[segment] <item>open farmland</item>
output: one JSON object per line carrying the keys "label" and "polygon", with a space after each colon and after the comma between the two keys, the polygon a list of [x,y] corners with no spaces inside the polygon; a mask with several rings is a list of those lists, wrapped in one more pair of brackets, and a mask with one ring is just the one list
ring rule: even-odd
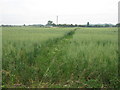
{"label": "open farmland", "polygon": [[2,64],[3,72],[2,76],[3,80],[3,84],[2,87],[35,87],[39,88],[44,87],[55,87],[59,88],[64,87],[70,87],[87,88],[96,87],[94,88],[113,87],[117,87],[118,79],[118,32],[117,28],[50,28],[28,27],[3,27],[2,37],[3,39],[2,47],[3,51],[2,56],[3,59]]}

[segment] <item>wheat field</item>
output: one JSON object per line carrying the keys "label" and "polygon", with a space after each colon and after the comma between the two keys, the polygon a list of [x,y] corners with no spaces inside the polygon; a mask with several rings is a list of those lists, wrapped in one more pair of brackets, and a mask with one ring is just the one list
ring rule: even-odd
{"label": "wheat field", "polygon": [[44,88],[42,87],[51,88],[86,88],[116,88],[119,81],[118,78],[118,32],[117,28],[80,28],[76,27],[72,28],[47,28],[33,27],[29,27],[25,26],[27,27],[3,27],[2,30],[2,70],[2,78],[3,80],[2,87],[9,87],[13,88],[15,87],[20,88],[24,87],[25,88]]}

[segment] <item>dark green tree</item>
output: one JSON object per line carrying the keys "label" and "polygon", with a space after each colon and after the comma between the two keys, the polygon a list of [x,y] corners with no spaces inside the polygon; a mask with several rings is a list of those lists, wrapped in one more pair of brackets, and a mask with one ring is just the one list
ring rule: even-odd
{"label": "dark green tree", "polygon": [[53,21],[51,21],[49,20],[46,25],[48,26],[52,26],[53,25]]}
{"label": "dark green tree", "polygon": [[119,23],[115,25],[118,27],[120,27],[120,23]]}
{"label": "dark green tree", "polygon": [[89,22],[87,22],[87,27],[89,27]]}

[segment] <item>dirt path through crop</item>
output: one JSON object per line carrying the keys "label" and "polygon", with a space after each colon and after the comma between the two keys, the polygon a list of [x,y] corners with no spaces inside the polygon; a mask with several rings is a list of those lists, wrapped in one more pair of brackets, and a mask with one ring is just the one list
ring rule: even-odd
{"label": "dirt path through crop", "polygon": [[[42,83],[46,77],[48,72],[49,72],[49,71],[51,67],[54,63],[57,57],[58,59],[59,57],[61,48],[64,47],[65,44],[69,44],[67,43],[72,39],[74,34],[76,33],[74,32],[78,29],[77,28],[73,30],[64,35],[62,38],[60,38],[53,40],[52,44],[49,40],[48,42],[48,46],[46,47],[50,50],[45,50],[50,52],[49,53],[45,52],[44,51],[44,56],[46,54],[46,56],[48,56],[49,59],[52,60],[47,67],[47,68],[44,74],[43,75],[39,85],[42,85]],[[47,54],[48,54],[51,53],[51,54],[49,57]]]}

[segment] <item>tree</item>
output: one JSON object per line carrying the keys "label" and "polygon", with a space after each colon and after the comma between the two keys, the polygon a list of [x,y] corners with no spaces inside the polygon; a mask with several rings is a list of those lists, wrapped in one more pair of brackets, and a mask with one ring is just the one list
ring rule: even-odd
{"label": "tree", "polygon": [[89,22],[87,22],[87,27],[89,27]]}
{"label": "tree", "polygon": [[75,23],[75,27],[78,27],[77,23],[76,25]]}
{"label": "tree", "polygon": [[110,25],[109,24],[105,24],[105,27],[110,27]]}
{"label": "tree", "polygon": [[46,25],[48,26],[52,26],[53,25],[53,21],[51,21],[49,20]]}
{"label": "tree", "polygon": [[120,23],[119,23],[115,25],[118,27],[120,27]]}

